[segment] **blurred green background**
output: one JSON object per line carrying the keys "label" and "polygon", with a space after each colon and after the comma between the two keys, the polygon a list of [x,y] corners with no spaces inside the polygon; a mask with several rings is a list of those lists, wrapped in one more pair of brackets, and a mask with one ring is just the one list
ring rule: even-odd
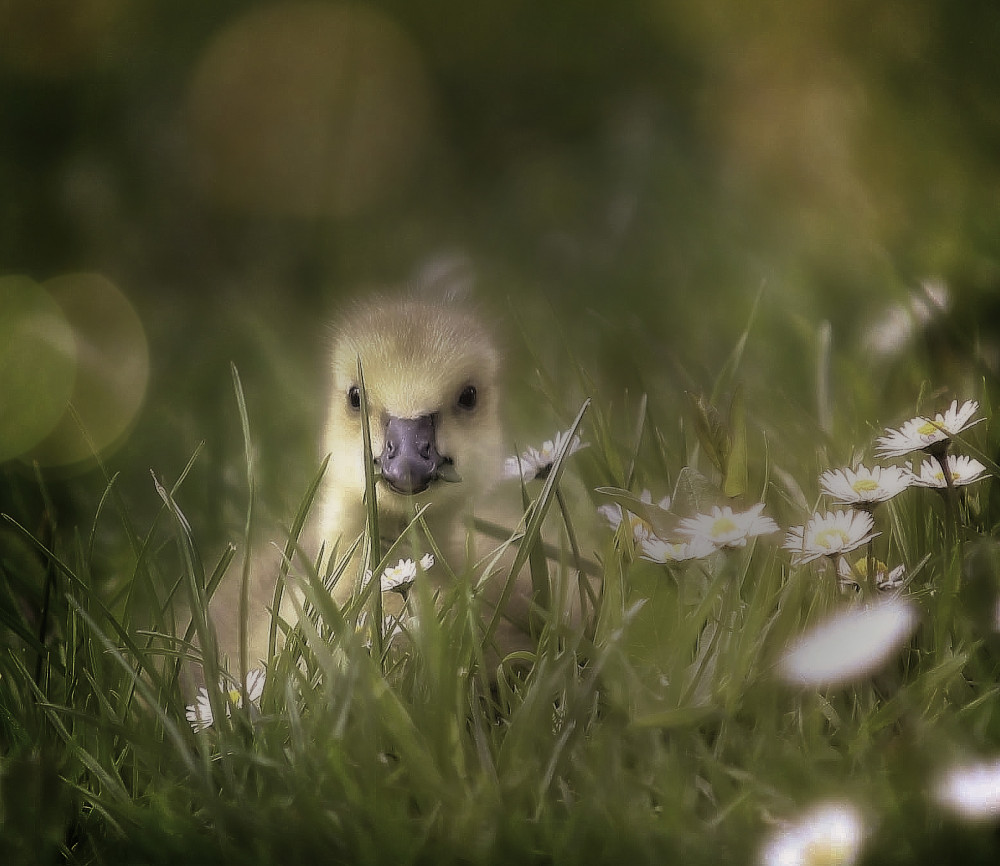
{"label": "blurred green background", "polygon": [[[921,385],[962,393],[996,372],[1000,276],[1000,7],[995,2],[767,0],[750,4],[717,0],[329,2],[6,0],[0,7],[0,257],[11,326],[11,285],[44,287],[31,304],[56,296],[78,341],[101,360],[89,368],[78,350],[76,379],[131,397],[112,407],[98,394],[91,417],[109,417],[105,457],[140,494],[132,507],[159,507],[145,470],[175,478],[201,439],[207,443],[183,503],[208,532],[240,525],[243,478],[231,469],[243,452],[228,363],[240,369],[261,451],[261,485],[279,513],[296,500],[315,465],[326,323],[342,299],[374,286],[432,277],[470,285],[505,322],[515,383],[538,362],[557,370],[568,350],[592,372],[610,401],[649,390],[654,420],[679,413],[683,390],[708,390],[761,299],[741,371],[760,425],[831,430],[831,414],[846,413],[856,428],[909,414]],[[29,462],[40,457],[54,480],[75,475],[44,443],[3,470],[26,498],[36,497]],[[817,393],[818,357],[831,346],[829,400]],[[54,359],[30,362],[60,394],[58,340]],[[537,418],[537,395],[516,401],[516,417]],[[576,386],[559,412],[575,411]],[[552,434],[547,425],[518,436]],[[134,372],[124,385],[112,373]]]}

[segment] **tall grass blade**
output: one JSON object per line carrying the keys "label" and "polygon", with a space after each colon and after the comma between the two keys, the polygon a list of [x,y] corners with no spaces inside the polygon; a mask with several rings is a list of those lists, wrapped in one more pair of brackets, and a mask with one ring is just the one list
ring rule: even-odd
{"label": "tall grass blade", "polygon": [[482,643],[484,647],[490,645],[513,589],[518,575],[526,563],[532,548],[540,536],[542,523],[553,500],[563,472],[565,460],[581,423],[590,403],[588,398],[583,404],[566,435],[542,489],[531,510],[522,540],[511,566],[494,613],[484,634]]}

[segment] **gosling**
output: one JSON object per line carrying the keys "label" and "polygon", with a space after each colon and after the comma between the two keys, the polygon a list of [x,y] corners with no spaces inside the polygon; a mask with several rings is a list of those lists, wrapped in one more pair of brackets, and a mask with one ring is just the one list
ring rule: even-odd
{"label": "gosling", "polygon": [[[432,300],[418,294],[372,296],[351,306],[335,327],[325,380],[329,383],[327,413],[320,451],[330,459],[317,496],[316,518],[306,534],[306,551],[343,554],[364,531],[367,517],[365,502],[366,472],[363,439],[361,366],[374,464],[381,550],[396,542],[417,511],[427,505],[422,519],[452,571],[459,573],[498,544],[471,531],[475,515],[487,515],[511,526],[521,517],[516,504],[509,504],[517,485],[498,485],[504,466],[501,402],[501,357],[495,339],[475,309],[453,300]],[[256,562],[250,591],[249,660],[251,666],[267,655],[273,580],[278,568]],[[518,577],[495,633],[500,653],[532,647],[528,623],[532,595],[528,572]],[[228,580],[211,603],[221,648],[234,661],[238,648],[238,580]],[[357,553],[331,591],[335,601],[343,607],[360,588]],[[510,553],[483,590],[484,611],[491,616],[499,601]],[[286,592],[279,616],[287,622],[295,623],[295,608]],[[437,566],[423,577],[440,587],[448,570]],[[387,613],[398,613],[401,598],[395,593],[385,599]],[[426,550],[403,546],[401,555],[417,559]]]}

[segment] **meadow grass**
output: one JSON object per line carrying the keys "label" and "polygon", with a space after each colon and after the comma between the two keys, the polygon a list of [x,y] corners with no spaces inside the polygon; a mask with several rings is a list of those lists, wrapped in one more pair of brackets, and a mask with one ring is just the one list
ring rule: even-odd
{"label": "meadow grass", "polygon": [[[544,477],[523,482],[524,516],[490,556],[452,574],[437,598],[418,578],[408,593],[410,616],[386,630],[377,580],[341,609],[329,595],[334,581],[358,579],[359,560],[377,576],[400,556],[396,546],[382,551],[373,497],[363,538],[339,540],[326,566],[299,543],[325,463],[303,490],[276,567],[273,611],[292,580],[304,590],[296,624],[273,618],[264,692],[252,696],[244,677],[253,659],[220,659],[206,603],[224,577],[248,581],[256,505],[252,431],[238,376],[234,378],[245,449],[245,530],[207,562],[204,543],[179,504],[199,454],[172,480],[153,477],[161,508],[147,526],[136,526],[115,476],[108,477],[89,526],[34,531],[5,514],[4,598],[0,610],[6,632],[0,662],[0,861],[7,863],[739,863],[756,861],[767,839],[814,803],[847,802],[863,816],[862,863],[994,862],[999,848],[994,818],[966,823],[935,802],[935,780],[951,765],[992,756],[998,744],[997,546],[987,479],[960,490],[909,489],[873,511],[877,538],[854,555],[856,585],[844,590],[831,559],[799,564],[774,533],[685,562],[661,564],[642,559],[641,531],[676,534],[680,520],[724,503],[741,510],[761,501],[782,525],[804,524],[819,504],[813,466],[791,442],[768,441],[737,378],[745,334],[712,392],[692,398],[680,424],[657,424],[655,399],[626,400],[629,412],[596,399],[563,408],[568,431],[578,431],[589,447],[571,455],[568,436]],[[920,623],[880,668],[841,685],[789,684],[778,675],[787,648],[836,610],[861,609],[881,595],[870,578],[875,561],[904,566],[905,579],[893,593],[914,605]],[[493,641],[499,621],[480,600],[480,581],[504,560],[507,585],[526,567],[535,586],[537,650],[497,658]],[[204,666],[203,710],[213,723],[193,731],[181,671],[189,658]],[[640,519],[582,536],[580,511],[614,503]],[[557,599],[579,591],[596,574],[598,590],[579,625],[568,622]],[[989,422],[954,439],[988,461]],[[848,852],[816,846],[795,862],[849,863]],[[638,497],[644,485],[672,498],[668,511]],[[437,550],[418,513],[407,532]],[[591,395],[600,389],[578,368],[578,389]],[[539,390],[554,400],[560,389],[539,373]],[[190,624],[176,621],[176,601],[193,611]],[[110,525],[117,553],[100,550]],[[571,476],[584,498],[566,495]],[[871,454],[870,443],[854,442],[855,453]]]}

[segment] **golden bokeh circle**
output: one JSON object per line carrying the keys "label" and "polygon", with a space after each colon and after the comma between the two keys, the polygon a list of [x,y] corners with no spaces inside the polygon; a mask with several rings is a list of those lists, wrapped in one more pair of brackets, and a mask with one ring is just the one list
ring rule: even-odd
{"label": "golden bokeh circle", "polygon": [[406,34],[386,14],[362,5],[318,2],[293,2],[258,7],[230,23],[207,48],[193,75],[188,98],[188,114],[199,185],[207,199],[224,208],[250,214],[299,217],[353,216],[375,205],[410,178],[428,139],[430,101],[426,75],[418,52]]}
{"label": "golden bokeh circle", "polygon": [[65,466],[82,462],[104,454],[121,442],[137,416],[145,395],[149,377],[149,351],[145,331],[138,315],[127,297],[103,275],[82,273],[59,276],[45,283],[44,287],[59,305],[72,331],[76,353],[76,375],[68,409],[48,436],[32,450],[30,456],[44,466]]}
{"label": "golden bokeh circle", "polygon": [[75,345],[72,331],[61,308],[50,295],[31,279],[21,276],[0,277],[0,461],[16,457],[31,449],[53,429],[66,411],[75,381]]}

